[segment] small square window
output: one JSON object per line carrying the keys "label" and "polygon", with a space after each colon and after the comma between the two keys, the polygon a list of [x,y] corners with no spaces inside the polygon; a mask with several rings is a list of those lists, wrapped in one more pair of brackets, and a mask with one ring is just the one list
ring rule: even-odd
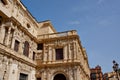
{"label": "small square window", "polygon": [[37,80],[41,80],[41,78],[37,78]]}
{"label": "small square window", "polygon": [[37,46],[37,50],[43,50],[43,43],[39,43]]}
{"label": "small square window", "polygon": [[28,75],[26,74],[20,73],[20,75],[19,80],[28,80]]}
{"label": "small square window", "polygon": [[60,49],[56,49],[56,60],[63,60],[63,48],[58,48]]}

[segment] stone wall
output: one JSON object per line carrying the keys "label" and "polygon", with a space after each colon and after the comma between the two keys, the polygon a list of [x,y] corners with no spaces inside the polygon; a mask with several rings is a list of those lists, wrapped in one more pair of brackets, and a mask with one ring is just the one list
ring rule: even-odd
{"label": "stone wall", "polygon": [[[37,22],[29,12],[20,1],[21,0],[0,0],[0,80],[19,80],[21,75],[22,75],[26,76],[28,80],[35,80],[40,77],[41,79],[42,80],[53,80],[56,75],[58,74],[62,74],[65,76],[66,80],[89,80],[89,66],[86,53],[82,46],[80,42],[79,37],[76,32],[77,31],[70,31],[67,33],[57,34],[52,25],[49,21],[41,22],[41,24]],[[59,60],[56,59],[56,49],[60,49],[58,48],[62,49],[63,53],[63,57]],[[37,50],[37,48],[39,43],[44,45],[42,50]],[[47,34],[45,35],[39,36],[37,36],[42,34]]]}
{"label": "stone wall", "polygon": [[10,57],[3,55],[3,53],[1,54],[0,52],[0,80],[19,80],[20,74],[21,73],[27,74],[28,75],[28,79],[31,80],[35,80],[36,79],[35,76],[35,68],[26,64],[16,60]]}
{"label": "stone wall", "polygon": [[[37,70],[39,75],[41,75],[42,80],[53,80],[53,78],[54,78],[56,74],[61,74],[66,75],[64,76],[68,79],[66,80],[89,80],[90,75],[89,66],[87,63],[87,57],[85,57],[86,52],[85,54],[83,50],[83,49],[79,41],[78,36],[68,36],[70,37],[65,37],[53,38],[52,40],[52,38],[48,40],[49,39],[46,39],[40,42],[43,43],[43,50],[41,51],[42,52],[37,54],[39,55],[40,53],[41,57],[42,58],[38,57],[37,60],[38,58],[38,70]],[[56,49],[58,49],[61,48],[63,49],[63,59],[59,60],[56,60]],[[41,63],[39,66],[40,61]]]}

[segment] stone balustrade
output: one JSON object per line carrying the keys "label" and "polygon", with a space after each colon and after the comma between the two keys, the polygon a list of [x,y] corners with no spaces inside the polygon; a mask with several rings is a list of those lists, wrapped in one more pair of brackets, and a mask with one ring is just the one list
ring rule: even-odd
{"label": "stone balustrade", "polygon": [[76,30],[73,30],[69,31],[61,32],[48,34],[38,35],[37,37],[39,40],[44,39],[54,38],[63,37],[74,35],[77,35],[77,31]]}

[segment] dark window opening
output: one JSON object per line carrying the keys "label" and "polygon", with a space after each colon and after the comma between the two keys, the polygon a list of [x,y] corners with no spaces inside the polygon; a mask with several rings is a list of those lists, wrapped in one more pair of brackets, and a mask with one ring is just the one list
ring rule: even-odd
{"label": "dark window opening", "polygon": [[96,73],[91,73],[91,79],[96,79]]}
{"label": "dark window opening", "polygon": [[7,37],[8,33],[8,29],[9,28],[5,27],[5,31],[4,42],[2,43],[6,44]]}
{"label": "dark window opening", "polygon": [[0,16],[0,26],[2,23],[2,16]]}
{"label": "dark window opening", "polygon": [[20,73],[20,75],[19,80],[28,80],[28,75],[26,74]]}
{"label": "dark window opening", "polygon": [[23,54],[28,57],[29,55],[29,45],[28,41],[25,41],[24,45],[24,49]]}
{"label": "dark window opening", "polygon": [[30,26],[31,25],[27,24],[27,28],[30,28]]}
{"label": "dark window opening", "polygon": [[41,80],[41,78],[37,78],[37,80]]}
{"label": "dark window opening", "polygon": [[17,53],[19,49],[19,44],[20,42],[16,40],[15,39],[14,49]]}
{"label": "dark window opening", "polygon": [[59,74],[55,75],[55,76],[53,80],[66,80],[66,77],[62,74]]}
{"label": "dark window opening", "polygon": [[56,60],[62,60],[63,58],[63,48],[58,48],[60,49],[56,49]]}
{"label": "dark window opening", "polygon": [[35,60],[35,52],[33,52],[33,56],[32,59]]}
{"label": "dark window opening", "polygon": [[37,45],[37,50],[43,50],[43,43],[41,43]]}
{"label": "dark window opening", "polygon": [[7,5],[7,1],[5,0],[0,0],[4,5]]}
{"label": "dark window opening", "polygon": [[2,22],[0,19],[0,24],[1,26]]}

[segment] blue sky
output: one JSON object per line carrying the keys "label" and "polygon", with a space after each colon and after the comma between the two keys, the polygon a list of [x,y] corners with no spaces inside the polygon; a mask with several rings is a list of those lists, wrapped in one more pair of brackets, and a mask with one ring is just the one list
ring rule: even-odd
{"label": "blue sky", "polygon": [[87,53],[90,67],[92,68],[96,66],[96,65],[100,65],[102,68],[103,73],[112,71],[112,65],[113,67],[112,61],[115,60],[120,64],[120,21],[120,0],[73,0],[75,1],[71,0],[21,0],[27,8],[36,19],[38,22],[46,20],[51,20],[52,23],[55,29],[59,32],[69,30],[77,30],[78,33],[83,46],[84,47],[86,48]]}

